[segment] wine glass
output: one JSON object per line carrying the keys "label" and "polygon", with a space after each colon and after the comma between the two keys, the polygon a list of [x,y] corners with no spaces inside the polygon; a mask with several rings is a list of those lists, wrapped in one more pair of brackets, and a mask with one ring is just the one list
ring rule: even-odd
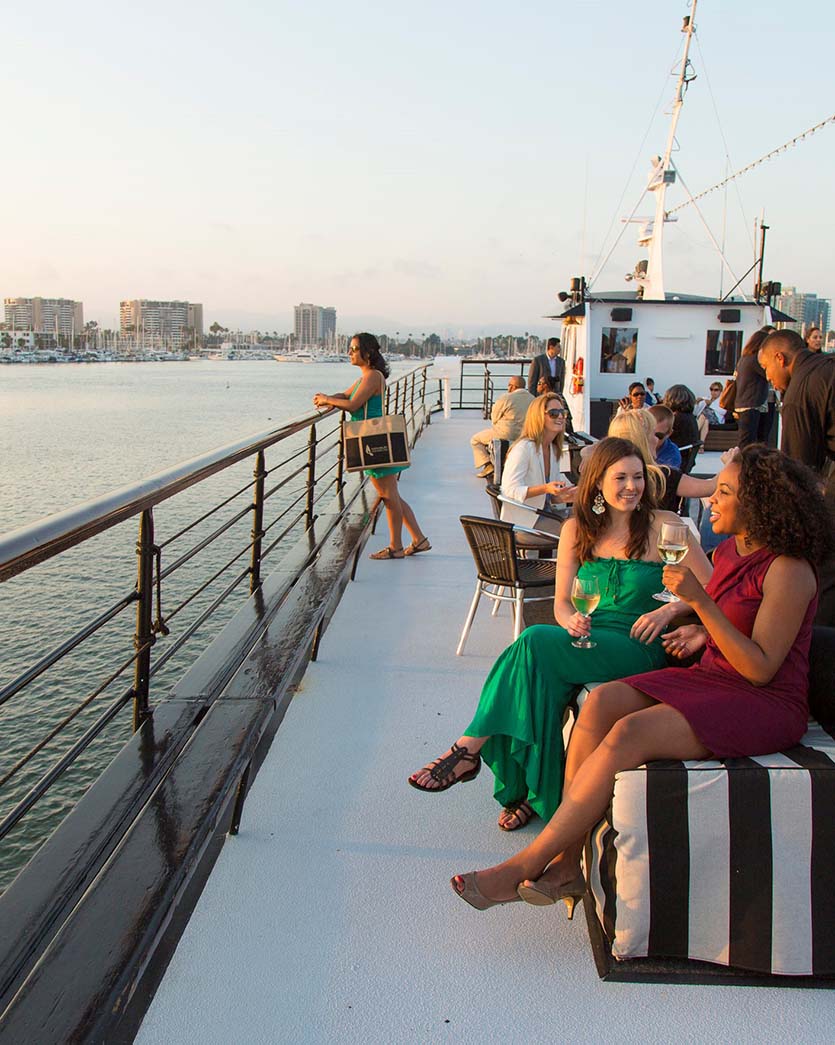
{"label": "wine glass", "polygon": [[[680,563],[685,557],[689,549],[689,541],[688,526],[684,523],[665,523],[661,525],[658,540],[658,550],[660,558],[668,565],[674,565]],[[680,601],[676,595],[668,590],[666,586],[662,592],[653,594],[652,599],[663,602],[676,602]]]}
{"label": "wine glass", "polygon": [[[600,602],[600,594],[597,576],[582,577],[578,575],[573,580],[571,594],[571,601],[576,610],[588,620]],[[596,647],[597,643],[590,640],[589,636],[584,636],[571,642],[573,646],[582,649],[588,649]]]}

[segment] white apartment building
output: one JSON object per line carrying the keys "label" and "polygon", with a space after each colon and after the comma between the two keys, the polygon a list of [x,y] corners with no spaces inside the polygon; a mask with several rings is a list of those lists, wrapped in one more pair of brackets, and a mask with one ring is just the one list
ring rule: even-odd
{"label": "white apartment building", "polygon": [[83,303],[69,299],[33,297],[14,297],[4,299],[5,321],[10,329],[54,335],[63,335],[80,334],[83,329]]}
{"label": "white apartment building", "polygon": [[120,301],[120,333],[141,340],[156,340],[178,346],[191,337],[203,337],[203,305],[183,301],[161,301],[145,299],[135,299]]}
{"label": "white apartment building", "polygon": [[336,309],[332,307],[323,307],[308,303],[301,303],[294,308],[294,331],[297,345],[301,347],[312,347],[322,343],[333,346],[336,336]]}

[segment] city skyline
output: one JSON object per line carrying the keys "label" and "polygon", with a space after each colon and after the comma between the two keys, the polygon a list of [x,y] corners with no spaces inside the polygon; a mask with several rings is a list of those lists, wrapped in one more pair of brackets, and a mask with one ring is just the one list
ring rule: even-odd
{"label": "city skyline", "polygon": [[[341,322],[381,329],[550,329],[556,294],[576,274],[591,275],[640,195],[652,154],[664,148],[680,17],[688,8],[655,0],[634,11],[608,0],[572,7],[570,15],[536,1],[509,17],[497,3],[448,9],[429,2],[418,16],[322,3],[305,12],[281,1],[268,11],[251,6],[239,20],[186,1],[175,23],[155,4],[125,32],[120,14],[94,1],[67,8],[47,0],[38,21],[18,9],[5,15],[11,48],[0,74],[26,163],[7,165],[3,203],[4,236],[15,247],[0,258],[0,286],[84,301],[86,317],[113,328],[125,285],[138,297],[204,301],[207,324],[291,329],[294,301],[338,301]],[[827,11],[818,0],[798,0],[789,17],[781,5],[766,1],[753,13],[705,0],[698,9],[694,72],[682,115],[675,158],[685,186],[695,194],[829,116],[821,102],[820,44]],[[764,208],[768,234],[765,277],[834,296],[828,254],[830,170],[835,166],[835,130],[828,127],[729,186],[725,232],[721,191],[699,201],[702,213],[740,277],[753,261],[753,222]],[[672,291],[719,294],[720,264],[694,209],[688,206],[666,232],[667,284]],[[596,285],[601,290],[629,289],[622,278],[642,255],[630,226]],[[112,131],[129,119],[135,144],[109,148]],[[680,183],[667,198],[671,208],[688,199]],[[203,38],[197,51],[191,45],[191,26],[200,23]],[[726,294],[735,280],[725,272],[721,285]]]}

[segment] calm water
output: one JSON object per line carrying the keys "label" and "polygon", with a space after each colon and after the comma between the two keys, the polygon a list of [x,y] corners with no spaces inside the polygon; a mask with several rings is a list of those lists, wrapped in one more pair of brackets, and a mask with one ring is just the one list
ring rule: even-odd
{"label": "calm water", "polygon": [[[0,534],[111,490],[251,433],[262,432],[310,411],[313,392],[342,390],[350,385],[358,372],[347,364],[308,365],[270,362],[191,362],[190,363],[0,366]],[[7,683],[74,630],[133,589],[135,582],[137,521],[131,520],[0,586],[0,686]],[[0,776],[70,709],[91,694],[117,664],[132,656],[133,608],[0,710],[3,739]],[[0,888],[4,886],[42,838],[72,806],[130,733],[129,707],[0,846]],[[156,541],[161,542],[227,495],[251,482],[253,462],[249,460],[164,504],[155,511]],[[132,672],[105,692],[48,749],[0,792],[0,815],[4,815],[55,759],[131,681]],[[205,554],[172,577],[163,589],[166,615],[214,569],[222,565],[247,543],[251,520],[246,517]],[[152,697],[158,701],[234,610],[232,602],[203,626],[193,640],[154,681]],[[247,502],[245,498],[163,553],[163,567]],[[172,639],[214,598],[226,581],[222,581],[183,610],[172,624]],[[292,496],[288,490],[274,499],[273,517]],[[268,453],[267,467],[287,453],[286,443],[273,460]],[[247,563],[245,558],[229,573],[230,578]],[[153,654],[165,652],[161,642]]]}

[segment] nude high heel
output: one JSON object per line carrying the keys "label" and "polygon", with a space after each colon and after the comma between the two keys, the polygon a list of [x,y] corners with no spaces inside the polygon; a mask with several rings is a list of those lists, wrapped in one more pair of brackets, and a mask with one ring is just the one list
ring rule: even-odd
{"label": "nude high heel", "polygon": [[586,883],[582,874],[570,882],[561,884],[553,884],[546,881],[536,881],[528,885],[522,884],[517,889],[518,897],[533,906],[547,906],[556,904],[560,900],[564,902],[567,908],[568,920],[573,920],[574,911],[577,901],[583,898],[586,892]]}
{"label": "nude high heel", "polygon": [[[465,874],[454,876],[450,881],[451,886],[456,894],[477,910],[483,911],[492,907],[514,902],[523,898],[518,895],[504,901],[490,899],[481,892],[476,881],[476,872],[470,872]],[[463,889],[456,888],[456,879],[463,884]]]}

